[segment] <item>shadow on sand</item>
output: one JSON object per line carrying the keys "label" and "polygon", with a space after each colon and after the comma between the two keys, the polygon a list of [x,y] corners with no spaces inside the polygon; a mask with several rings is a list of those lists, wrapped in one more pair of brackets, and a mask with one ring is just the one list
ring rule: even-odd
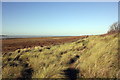
{"label": "shadow on sand", "polygon": [[76,80],[78,78],[79,70],[78,69],[70,68],[65,69],[67,70],[63,70],[64,74],[63,75],[67,78],[69,79],[67,80]]}
{"label": "shadow on sand", "polygon": [[67,78],[69,79],[67,80],[76,80],[76,79],[81,77],[78,75],[80,72],[79,70],[74,68],[74,64],[80,56],[78,55],[74,56],[76,57],[70,59],[67,64],[69,65],[69,68],[68,68],[64,70],[63,69],[63,74],[61,75],[63,75]]}

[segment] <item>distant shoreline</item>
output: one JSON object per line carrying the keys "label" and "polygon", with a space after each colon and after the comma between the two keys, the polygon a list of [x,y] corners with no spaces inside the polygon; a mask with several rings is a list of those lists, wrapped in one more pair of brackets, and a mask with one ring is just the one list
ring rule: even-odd
{"label": "distant shoreline", "polygon": [[6,52],[14,51],[18,49],[31,48],[35,46],[45,46],[56,45],[66,43],[72,42],[86,37],[87,36],[76,36],[78,37],[72,36],[73,37],[69,36],[59,37],[60,36],[56,37],[52,36],[50,37],[41,37],[27,38],[9,38],[1,40],[2,42],[2,49],[3,53]]}
{"label": "distant shoreline", "polygon": [[77,37],[75,36],[11,36],[5,35],[7,36],[0,35],[0,39],[17,39],[21,38],[19,39],[24,38],[39,38],[52,37]]}

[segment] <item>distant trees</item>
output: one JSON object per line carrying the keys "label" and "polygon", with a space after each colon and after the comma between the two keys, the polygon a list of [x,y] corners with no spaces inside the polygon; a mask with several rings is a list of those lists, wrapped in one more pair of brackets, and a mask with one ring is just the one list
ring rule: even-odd
{"label": "distant trees", "polygon": [[109,31],[108,29],[108,33],[112,33],[119,32],[120,30],[120,24],[117,23],[119,22],[116,22],[111,25]]}

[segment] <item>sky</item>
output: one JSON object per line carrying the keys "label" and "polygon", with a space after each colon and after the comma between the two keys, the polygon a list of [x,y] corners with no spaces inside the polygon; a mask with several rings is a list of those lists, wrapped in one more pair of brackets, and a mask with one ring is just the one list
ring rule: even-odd
{"label": "sky", "polygon": [[62,36],[72,36],[89,35],[105,34],[108,30],[110,25],[117,21],[118,21],[118,3],[116,2],[3,2],[2,5],[2,34],[11,35],[50,35],[57,36],[55,35]]}

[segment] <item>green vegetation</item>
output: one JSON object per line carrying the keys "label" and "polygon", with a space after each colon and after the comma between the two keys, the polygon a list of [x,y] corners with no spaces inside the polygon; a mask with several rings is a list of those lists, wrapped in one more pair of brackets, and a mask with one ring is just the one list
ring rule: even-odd
{"label": "green vegetation", "polygon": [[[39,46],[32,48],[19,49],[13,52],[10,52],[6,54],[3,54],[3,78],[64,78],[66,77],[64,74],[63,70],[65,70],[71,67],[75,69],[79,70],[79,72],[78,77],[87,78],[120,78],[120,68],[118,65],[118,55],[119,57],[118,50],[118,34],[115,33],[115,34],[103,36],[90,36],[86,38],[82,39],[80,39],[77,41],[69,43],[67,43],[59,45],[49,46],[39,47]],[[71,64],[69,63],[70,61],[71,60],[75,61]]]}

